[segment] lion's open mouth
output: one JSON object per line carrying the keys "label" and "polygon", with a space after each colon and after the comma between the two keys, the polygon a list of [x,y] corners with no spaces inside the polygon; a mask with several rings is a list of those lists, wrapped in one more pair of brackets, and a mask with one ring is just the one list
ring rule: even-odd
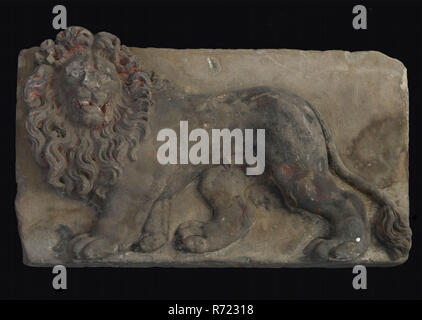
{"label": "lion's open mouth", "polygon": [[72,103],[73,107],[74,107],[78,110],[89,113],[96,113],[100,112],[104,114],[105,115],[107,110],[109,106],[108,102],[101,105],[98,105],[90,100],[87,100],[73,99]]}

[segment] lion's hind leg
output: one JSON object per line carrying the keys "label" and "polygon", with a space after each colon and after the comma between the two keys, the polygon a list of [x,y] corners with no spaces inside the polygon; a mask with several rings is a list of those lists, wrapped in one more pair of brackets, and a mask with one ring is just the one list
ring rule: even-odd
{"label": "lion's hind leg", "polygon": [[273,175],[285,200],[286,205],[293,210],[297,209],[320,215],[329,222],[330,231],[327,237],[314,239],[304,250],[305,254],[317,260],[332,261],[351,261],[364,253],[368,249],[370,238],[369,225],[364,204],[355,192],[342,190],[337,184],[330,172],[320,172],[293,165],[284,164],[276,169],[272,168]]}
{"label": "lion's hind leg", "polygon": [[219,166],[205,171],[202,175],[198,187],[201,194],[213,211],[213,216],[211,220],[207,222],[195,221],[189,221],[180,225],[176,231],[175,240],[175,245],[178,250],[199,253],[214,251],[221,249],[225,247],[244,236],[248,232],[254,221],[255,217],[252,208],[248,208],[243,193],[247,185],[247,178],[240,168]]}

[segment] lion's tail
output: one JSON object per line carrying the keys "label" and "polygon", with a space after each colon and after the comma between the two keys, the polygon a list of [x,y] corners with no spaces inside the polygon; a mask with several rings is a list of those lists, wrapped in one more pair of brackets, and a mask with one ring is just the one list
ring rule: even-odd
{"label": "lion's tail", "polygon": [[412,232],[409,226],[405,224],[402,217],[393,204],[382,192],[363,179],[349,171],[342,161],[338,153],[330,132],[317,109],[308,102],[309,107],[313,110],[320,123],[326,142],[329,163],[335,173],[356,189],[365,194],[379,204],[380,208],[375,218],[374,227],[374,232],[379,241],[386,247],[387,251],[392,259],[398,259],[407,255],[410,249]]}

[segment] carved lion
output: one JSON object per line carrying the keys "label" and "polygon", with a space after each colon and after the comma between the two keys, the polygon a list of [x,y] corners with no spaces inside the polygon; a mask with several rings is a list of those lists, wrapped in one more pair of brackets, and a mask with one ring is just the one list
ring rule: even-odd
{"label": "carved lion", "polygon": [[158,163],[156,153],[159,145],[156,139],[158,131],[163,128],[177,128],[180,120],[188,120],[191,127],[212,128],[266,128],[266,178],[273,180],[286,207],[295,212],[305,211],[325,217],[330,225],[330,234],[325,238],[314,239],[303,251],[312,258],[325,261],[350,261],[363,254],[368,248],[371,231],[363,203],[357,192],[342,190],[334,178],[335,174],[356,189],[367,195],[380,206],[373,230],[377,237],[394,259],[407,255],[410,247],[411,232],[390,200],[370,184],[350,172],[341,161],[328,129],[318,112],[310,103],[286,90],[264,87],[228,92],[218,95],[189,95],[143,70],[138,58],[112,34],[102,32],[94,35],[82,27],[71,27],[57,34],[56,41],[45,40],[36,55],[37,68],[25,83],[24,96],[28,109],[26,125],[36,161],[45,169],[48,183],[67,196],[79,198],[96,207],[100,216],[89,234],[78,235],[69,243],[69,251],[78,259],[96,259],[134,248],[146,252],[157,250],[168,241],[168,201],[174,194],[199,177],[198,190],[213,212],[213,216],[209,222],[189,221],[180,225],[173,239],[177,250],[199,253],[220,250],[247,233],[254,221],[253,210],[248,210],[244,192],[250,178],[245,176],[242,167],[234,166],[186,165],[162,165]]}

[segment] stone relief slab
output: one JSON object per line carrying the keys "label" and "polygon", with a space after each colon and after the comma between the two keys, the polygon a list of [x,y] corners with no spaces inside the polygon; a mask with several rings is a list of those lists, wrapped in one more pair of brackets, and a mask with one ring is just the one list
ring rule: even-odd
{"label": "stone relief slab", "polygon": [[[16,206],[25,265],[48,266],[60,263],[70,266],[279,267],[347,267],[355,265],[391,266],[406,262],[411,244],[408,191],[408,95],[406,69],[401,62],[378,52],[274,50],[184,50],[145,48],[126,48],[115,35],[103,32],[94,35],[82,27],[70,27],[57,35],[56,41],[47,40],[38,47],[22,50],[19,56],[16,119],[16,175],[18,186]],[[224,148],[214,149],[213,129],[227,129],[245,140],[239,153],[233,144],[231,163],[224,163]],[[176,137],[158,138],[164,129],[174,132]],[[263,150],[259,134],[258,129],[265,129]],[[170,143],[175,141],[177,147],[174,159]],[[235,162],[235,156],[245,156],[245,163]],[[203,156],[205,149],[210,152],[208,164]],[[185,133],[196,138],[183,142]],[[256,159],[256,166],[247,160],[248,149],[250,158]]]}

